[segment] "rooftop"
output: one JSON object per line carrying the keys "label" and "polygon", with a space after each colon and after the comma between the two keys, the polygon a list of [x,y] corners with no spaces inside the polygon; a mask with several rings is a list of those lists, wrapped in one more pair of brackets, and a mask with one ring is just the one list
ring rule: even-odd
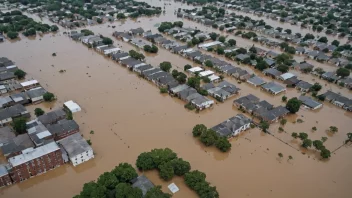
{"label": "rooftop", "polygon": [[65,108],[66,107],[73,113],[81,111],[81,109],[79,105],[71,100],[64,103]]}
{"label": "rooftop", "polygon": [[132,187],[141,189],[143,194],[143,197],[147,192],[148,190],[154,187],[154,185],[146,176],[142,175],[140,176],[139,176],[131,181],[133,183],[132,186]]}
{"label": "rooftop", "polygon": [[70,158],[74,157],[87,151],[92,150],[92,149],[87,142],[79,133],[75,133],[57,142],[61,145],[62,145],[68,154]]}
{"label": "rooftop", "polygon": [[12,157],[8,160],[10,164],[14,167],[30,161],[34,159],[38,158],[53,152],[60,149],[56,143],[55,142],[51,142],[51,143],[38,147],[34,149],[31,148],[24,150],[22,154]]}

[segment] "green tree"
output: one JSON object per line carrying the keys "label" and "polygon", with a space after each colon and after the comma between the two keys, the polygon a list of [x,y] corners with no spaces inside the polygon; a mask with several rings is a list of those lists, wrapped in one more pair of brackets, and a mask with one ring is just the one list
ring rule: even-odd
{"label": "green tree", "polygon": [[219,47],[217,49],[217,54],[221,55],[225,54],[224,49],[225,48]]}
{"label": "green tree", "polygon": [[81,191],[80,196],[82,198],[86,198],[90,197],[95,198],[106,198],[106,194],[107,190],[106,187],[99,185],[96,183],[92,181],[92,182],[85,183],[83,186],[83,190]]}
{"label": "green tree", "polygon": [[213,64],[211,60],[206,60],[204,64],[205,64],[205,66],[209,67],[213,67]]}
{"label": "green tree", "polygon": [[236,44],[236,40],[232,39],[230,39],[229,38],[228,43],[230,46],[235,46]]}
{"label": "green tree", "polygon": [[190,171],[190,172],[185,174],[184,180],[187,186],[188,186],[192,189],[195,189],[198,183],[203,182],[201,181],[205,181],[206,175],[206,174],[197,170],[193,170],[195,171]]}
{"label": "green tree", "polygon": [[333,40],[331,44],[337,47],[340,45],[340,42],[336,40],[334,40],[334,42]]}
{"label": "green tree", "polygon": [[200,78],[198,77],[190,77],[189,79],[188,77],[187,84],[187,85],[196,89],[198,89],[200,86]]}
{"label": "green tree", "polygon": [[13,31],[9,31],[8,33],[7,31],[7,37],[11,38],[9,39],[14,39],[18,38],[18,33]]}
{"label": "green tree", "polygon": [[304,140],[308,138],[308,134],[306,133],[303,132],[299,133],[298,137],[302,140]]}
{"label": "green tree", "polygon": [[165,62],[160,63],[160,65],[159,65],[161,70],[166,71],[164,72],[169,72],[172,67],[171,63],[167,61],[163,61]]}
{"label": "green tree", "polygon": [[143,194],[141,189],[137,188],[133,188],[130,184],[124,183],[120,183],[116,185],[116,193],[115,198],[139,198],[143,197]]}
{"label": "green tree", "polygon": [[326,159],[331,157],[331,155],[330,150],[326,149],[322,149],[320,154],[322,158]]}
{"label": "green tree", "polygon": [[221,42],[224,43],[226,40],[227,39],[223,36],[221,36],[217,39]]}
{"label": "green tree", "polygon": [[216,139],[215,146],[223,152],[226,152],[230,150],[232,145],[231,144],[227,138],[225,137],[220,137],[220,139],[219,137],[217,141]]}
{"label": "green tree", "polygon": [[180,84],[184,84],[186,82],[187,78],[186,74],[182,73],[184,72],[179,72],[177,78],[176,79]]}
{"label": "green tree", "polygon": [[176,158],[178,159],[174,159],[170,161],[171,163],[175,174],[179,176],[182,176],[190,171],[191,167],[190,163],[187,161],[185,161],[181,158]]}
{"label": "green tree", "polygon": [[171,149],[167,148],[163,149],[153,149],[151,152],[155,166],[158,167],[162,164],[170,161],[177,158],[177,154],[172,151]]}
{"label": "green tree", "polygon": [[316,131],[318,129],[315,127],[316,126],[312,127],[312,131]]}
{"label": "green tree", "polygon": [[318,150],[321,150],[326,147],[324,146],[322,141],[318,140],[314,140],[313,142],[313,146]]}
{"label": "green tree", "polygon": [[154,186],[153,188],[149,189],[144,197],[145,198],[171,198],[171,195],[167,193],[162,192],[161,187],[162,186]]}
{"label": "green tree", "polygon": [[293,132],[291,136],[296,139],[299,137],[297,133],[295,132]]}
{"label": "green tree", "polygon": [[51,101],[55,99],[55,95],[53,93],[47,92],[43,95],[44,102],[45,101]]}
{"label": "green tree", "polygon": [[171,73],[174,78],[178,78],[176,77],[180,74],[179,73],[178,71],[174,69],[174,71],[173,69]]}
{"label": "green tree", "polygon": [[159,168],[159,173],[160,179],[161,177],[164,181],[168,181],[172,179],[174,175],[174,170],[172,165],[169,161],[168,163],[166,163],[159,165],[158,170]]}
{"label": "green tree", "polygon": [[268,122],[264,121],[261,121],[259,125],[259,128],[261,128],[263,132],[267,132],[267,129],[269,129],[269,125],[270,126]]}
{"label": "green tree", "polygon": [[325,142],[329,139],[326,137],[322,137],[321,140],[323,142]]}
{"label": "green tree", "polygon": [[304,139],[302,143],[302,147],[306,148],[311,147],[312,143],[313,142],[309,139]]}
{"label": "green tree", "polygon": [[34,111],[36,116],[38,117],[39,116],[43,115],[45,112],[40,108],[36,108]]}
{"label": "green tree", "polygon": [[286,105],[286,107],[291,113],[295,113],[298,112],[301,105],[301,101],[299,100],[295,97],[290,99],[289,99]]}
{"label": "green tree", "polygon": [[287,97],[285,96],[286,95],[282,96],[282,101],[285,102],[287,101]]}
{"label": "green tree", "polygon": [[314,84],[311,88],[310,86],[310,91],[312,91],[319,92],[317,91],[321,90],[322,86],[318,83],[314,83]]}
{"label": "green tree", "polygon": [[20,134],[22,134],[26,132],[26,123],[27,119],[23,117],[18,117],[20,118],[15,118],[13,121],[13,127],[16,132]]}
{"label": "green tree", "polygon": [[266,70],[264,69],[268,68],[268,65],[265,61],[261,60],[259,61],[257,61],[257,63],[255,67],[257,69],[261,71]]}
{"label": "green tree", "polygon": [[14,72],[14,74],[18,79],[22,79],[26,76],[26,72],[22,71],[24,70],[18,69]]}
{"label": "green tree", "polygon": [[107,37],[103,37],[103,42],[102,40],[103,44],[108,45],[109,45],[113,44],[113,40]]}
{"label": "green tree", "polygon": [[288,160],[292,160],[293,158],[290,154],[288,157]]}
{"label": "green tree", "polygon": [[285,125],[287,122],[287,120],[285,119],[281,119],[280,122],[281,125]]}
{"label": "green tree", "polygon": [[203,132],[200,136],[200,141],[206,146],[210,146],[214,144],[218,138],[218,137],[215,131],[211,129],[206,130],[208,131]]}
{"label": "green tree", "polygon": [[281,158],[283,158],[283,154],[282,153],[278,153],[278,156]]}
{"label": "green tree", "polygon": [[193,37],[191,41],[193,45],[196,45],[200,43],[200,40],[195,37]]}
{"label": "green tree", "polygon": [[192,133],[194,137],[198,137],[203,133],[207,131],[207,127],[205,125],[201,124],[198,124],[194,126],[192,132]]}
{"label": "green tree", "polygon": [[209,34],[210,37],[214,42],[218,36],[216,33],[213,32]]}
{"label": "green tree", "polygon": [[338,132],[338,128],[335,126],[330,126],[329,129],[330,132],[334,133]]}
{"label": "green tree", "polygon": [[156,168],[158,168],[157,167],[154,162],[153,157],[151,152],[142,152],[138,157],[136,163],[137,168],[141,170],[150,170]]}
{"label": "green tree", "polygon": [[114,174],[110,172],[104,172],[104,173],[100,175],[97,181],[97,184],[103,186],[104,186],[108,189],[112,190],[115,189],[116,186],[119,182]]}
{"label": "green tree", "polygon": [[135,169],[129,164],[127,163],[121,163],[113,169],[112,172],[116,177],[119,182],[130,182],[130,181],[138,176]]}
{"label": "green tree", "polygon": [[153,53],[157,53],[158,51],[158,47],[154,45],[152,45],[151,50],[150,52]]}
{"label": "green tree", "polygon": [[53,32],[55,32],[59,30],[58,26],[56,25],[52,25],[51,27],[50,25],[50,30]]}
{"label": "green tree", "polygon": [[73,120],[73,115],[71,111],[69,110],[68,110],[66,115],[66,119],[69,120]]}
{"label": "green tree", "polygon": [[97,23],[101,24],[103,21],[101,18],[98,18],[96,19]]}
{"label": "green tree", "polygon": [[187,70],[192,68],[192,66],[188,64],[187,63],[184,67],[184,71],[188,71]]}
{"label": "green tree", "polygon": [[116,16],[117,19],[124,19],[127,17],[122,13],[118,13]]}
{"label": "green tree", "polygon": [[328,41],[327,37],[320,37],[318,40],[318,42],[327,43]]}
{"label": "green tree", "polygon": [[336,70],[336,75],[341,77],[344,78],[349,76],[350,75],[350,71],[348,69],[341,67]]}
{"label": "green tree", "polygon": [[292,32],[292,30],[291,29],[286,29],[285,31],[287,34],[291,34]]}

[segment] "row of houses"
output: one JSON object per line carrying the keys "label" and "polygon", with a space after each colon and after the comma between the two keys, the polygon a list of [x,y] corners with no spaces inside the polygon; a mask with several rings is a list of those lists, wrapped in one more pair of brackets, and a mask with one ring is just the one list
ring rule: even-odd
{"label": "row of houses", "polygon": [[[73,120],[67,120],[67,111],[75,112],[80,111],[80,107],[75,103],[71,101],[64,103],[64,108],[57,109],[42,115],[33,120],[26,123],[26,133],[20,134],[16,136],[11,127],[7,126],[0,128],[0,148],[2,153],[7,160],[7,164],[0,164],[0,187],[6,186],[24,181],[38,175],[43,174],[64,164],[70,162],[75,166],[94,158],[93,150],[79,132],[79,125]],[[16,105],[0,111],[0,115],[7,113],[11,113],[11,119],[19,117],[29,118],[31,114],[21,105]]]}

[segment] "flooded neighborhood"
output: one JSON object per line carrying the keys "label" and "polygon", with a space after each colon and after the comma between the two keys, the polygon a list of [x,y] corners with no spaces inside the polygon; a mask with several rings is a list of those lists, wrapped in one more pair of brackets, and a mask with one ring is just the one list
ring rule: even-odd
{"label": "flooded neighborhood", "polygon": [[[352,80],[351,15],[352,3],[347,1],[283,1],[279,0],[247,1],[167,0],[147,0],[79,1],[64,1],[47,5],[28,0],[24,3],[1,1],[0,84],[0,125],[0,197],[114,197],[130,195],[134,197],[271,197],[275,198],[318,197],[350,197],[352,140]],[[313,11],[318,14],[326,10],[325,18],[335,11],[333,26],[328,23],[311,23],[301,16]],[[29,27],[18,27],[24,20],[37,29],[32,34]],[[74,15],[74,20],[65,19]],[[318,26],[325,29],[317,32]]]}

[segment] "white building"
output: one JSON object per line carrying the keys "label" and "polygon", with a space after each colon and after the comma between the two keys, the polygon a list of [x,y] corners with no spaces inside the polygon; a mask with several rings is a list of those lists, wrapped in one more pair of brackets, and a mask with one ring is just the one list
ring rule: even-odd
{"label": "white building", "polygon": [[81,107],[76,103],[71,100],[69,101],[68,101],[64,103],[64,107],[69,109],[72,113],[75,113],[81,111]]}
{"label": "white building", "polygon": [[196,74],[194,73],[199,72],[205,71],[200,67],[193,67],[187,70],[187,71],[192,74]]}
{"label": "white building", "polygon": [[209,76],[214,74],[214,72],[210,70],[205,71],[201,72],[200,71],[199,76],[202,77]]}
{"label": "white building", "polygon": [[87,142],[79,133],[75,133],[75,134],[69,136],[57,142],[64,148],[64,149],[73,165],[76,166],[89,160],[95,157],[94,156],[93,149],[92,149]]}
{"label": "white building", "polygon": [[28,89],[33,88],[39,86],[39,82],[36,80],[31,80],[27,81],[20,83],[21,85],[24,89]]}

